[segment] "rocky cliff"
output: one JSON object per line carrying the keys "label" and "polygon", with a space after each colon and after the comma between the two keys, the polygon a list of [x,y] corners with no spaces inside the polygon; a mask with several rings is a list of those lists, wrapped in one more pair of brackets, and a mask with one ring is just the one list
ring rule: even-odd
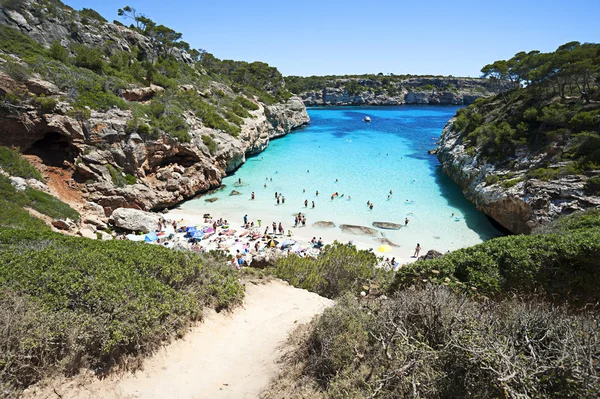
{"label": "rocky cliff", "polygon": [[[89,119],[79,120],[68,115],[72,108],[67,102],[59,102],[53,112],[46,112],[33,105],[21,105],[18,112],[0,110],[0,145],[19,147],[23,153],[38,156],[44,166],[60,167],[73,176],[73,184],[77,185],[87,199],[103,206],[108,214],[117,207],[131,207],[154,210],[174,205],[197,194],[219,186],[222,178],[245,162],[246,156],[258,153],[267,147],[271,139],[282,136],[294,129],[309,122],[309,117],[301,100],[293,97],[287,103],[268,106],[262,104],[245,119],[238,137],[234,137],[222,131],[204,126],[201,120],[190,113],[186,117],[192,139],[189,143],[182,142],[165,133],[156,138],[136,132],[128,132],[127,122],[132,119],[132,112],[128,110],[112,109],[105,111],[92,111]],[[10,93],[27,89],[41,91],[48,96],[65,96],[54,85],[39,78],[19,84],[6,75],[0,73],[0,93]],[[135,184],[119,184],[119,178],[114,173],[135,176]],[[210,137],[217,146],[212,152],[203,141],[202,136]]]}
{"label": "rocky cliff", "polygon": [[159,46],[152,34],[107,22],[94,11],[76,11],[56,0],[15,2],[16,6],[0,8],[0,99],[0,145],[18,147],[22,153],[31,157],[41,170],[60,176],[61,180],[87,200],[102,205],[108,217],[115,208],[124,207],[154,210],[172,206],[195,195],[219,186],[222,178],[245,162],[247,156],[263,151],[271,141],[310,121],[301,99],[293,97],[281,102],[259,87],[236,86],[225,76],[212,77],[177,43]]}
{"label": "rocky cliff", "polygon": [[[456,118],[452,118],[445,127],[439,143],[437,156],[441,163],[444,173],[460,186],[465,196],[481,210],[509,231],[516,234],[526,234],[560,216],[582,210],[600,207],[600,197],[586,194],[584,188],[587,181],[594,176],[600,176],[600,171],[581,174],[569,174],[548,180],[530,178],[530,172],[546,165],[547,153],[534,154],[524,146],[518,149],[509,163],[501,163],[488,159],[479,151],[468,151],[464,136],[456,130],[454,124]],[[550,165],[555,168],[560,168],[563,164]]]}
{"label": "rocky cliff", "polygon": [[388,81],[384,82],[380,79],[339,79],[327,81],[325,88],[305,91],[298,94],[307,106],[391,105],[414,104],[455,105],[466,105],[470,104],[480,97],[486,97],[496,93],[496,89],[485,79],[438,77],[422,77]]}

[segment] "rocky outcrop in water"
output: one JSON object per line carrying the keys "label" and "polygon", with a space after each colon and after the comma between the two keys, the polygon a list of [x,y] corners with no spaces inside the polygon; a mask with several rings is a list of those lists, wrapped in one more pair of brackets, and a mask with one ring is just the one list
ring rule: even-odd
{"label": "rocky outcrop in water", "polygon": [[[443,172],[460,186],[465,196],[481,210],[509,231],[513,233],[529,233],[534,229],[560,216],[582,210],[600,207],[600,197],[585,195],[584,184],[594,173],[558,177],[549,181],[526,177],[528,172],[539,167],[546,154],[533,155],[524,147],[517,151],[510,163],[500,166],[486,159],[477,151],[466,151],[461,134],[453,130],[453,118],[444,128],[439,145],[438,158],[442,164]],[[552,165],[558,167],[562,165]]]}
{"label": "rocky outcrop in water", "polygon": [[[399,81],[393,81],[383,84],[380,80],[368,79],[339,79],[330,81],[327,88],[307,91],[299,94],[306,106],[391,105],[415,104],[452,105],[466,105],[470,104],[480,97],[486,97],[497,93],[496,88],[491,86],[487,79],[438,77],[409,78]],[[355,81],[361,87],[359,91],[347,89],[346,84],[351,80]]]}

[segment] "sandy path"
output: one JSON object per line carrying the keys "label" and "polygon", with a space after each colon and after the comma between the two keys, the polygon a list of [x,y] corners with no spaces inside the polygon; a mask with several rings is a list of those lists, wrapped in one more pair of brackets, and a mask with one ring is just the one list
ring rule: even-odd
{"label": "sandy path", "polygon": [[213,398],[256,398],[261,390],[265,388],[278,370],[275,362],[282,350],[281,345],[298,324],[307,322],[333,303],[329,300],[307,291],[294,288],[280,281],[275,281],[262,285],[248,284],[244,305],[228,315],[212,312],[207,314],[203,323],[193,329],[185,337],[163,348],[150,358],[144,361],[143,370],[100,380],[89,376],[57,381],[46,387],[29,390],[24,397],[30,398],[99,399],[160,398],[186,399]]}

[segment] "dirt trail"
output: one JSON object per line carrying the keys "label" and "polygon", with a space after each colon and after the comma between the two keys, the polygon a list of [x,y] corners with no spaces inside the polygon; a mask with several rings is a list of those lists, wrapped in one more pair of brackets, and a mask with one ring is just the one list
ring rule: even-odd
{"label": "dirt trail", "polygon": [[305,323],[331,305],[331,301],[304,290],[296,289],[278,280],[262,285],[248,284],[243,307],[237,309],[231,314],[208,313],[202,323],[187,334],[184,339],[173,342],[143,362],[143,370],[100,380],[88,375],[56,381],[42,388],[29,389],[24,398],[102,399],[159,398],[187,399],[214,398],[256,398],[278,371],[276,361],[282,350],[282,344],[299,323]]}

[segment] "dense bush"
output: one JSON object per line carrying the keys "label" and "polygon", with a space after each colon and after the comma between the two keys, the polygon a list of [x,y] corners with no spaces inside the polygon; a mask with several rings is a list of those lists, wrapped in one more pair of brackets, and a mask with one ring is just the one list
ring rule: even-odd
{"label": "dense bush", "polygon": [[[7,177],[0,175],[0,197],[6,201],[14,204],[20,207],[30,207],[43,214],[53,218],[70,218],[74,220],[79,219],[79,214],[68,205],[58,199],[46,193],[28,187],[23,191],[17,192]],[[6,219],[10,219],[9,215],[6,215]]]}
{"label": "dense bush", "polygon": [[32,178],[42,181],[42,177],[38,170],[28,161],[21,156],[18,150],[0,146],[0,168],[10,175],[25,178],[25,179]]}
{"label": "dense bush", "polygon": [[236,274],[222,259],[164,248],[125,241],[112,241],[106,242],[65,236],[51,232],[43,233],[0,228],[0,308],[0,331],[5,332],[0,339],[0,377],[2,385],[22,388],[55,371],[73,373],[85,365],[101,373],[115,365],[125,356],[151,352],[163,341],[180,335],[189,323],[200,318],[203,306],[211,306],[221,310],[240,303],[244,288],[238,281]]}
{"label": "dense bush", "polygon": [[316,259],[308,257],[303,258],[293,254],[282,258],[277,261],[273,272],[277,277],[287,281],[294,286],[312,291],[329,298],[334,298],[348,291],[357,294],[372,282],[382,283],[386,281],[390,273],[376,267],[378,260],[375,254],[369,251],[359,250],[354,246],[336,243],[332,245],[327,245]]}
{"label": "dense bush", "polygon": [[209,151],[213,156],[216,152],[217,148],[217,144],[213,138],[207,135],[203,135],[201,136],[203,144],[206,145],[209,150]]}
{"label": "dense bush", "polygon": [[67,62],[69,53],[67,49],[62,46],[59,41],[55,40],[51,45],[48,51],[48,53],[49,57],[57,61],[63,62],[63,63]]}
{"label": "dense bush", "polygon": [[[391,289],[391,293],[413,285],[432,283],[452,285],[469,292],[475,291],[480,294],[488,296],[505,296],[511,293],[517,293],[524,296],[533,295],[541,295],[559,303],[568,302],[575,306],[582,306],[600,301],[600,288],[597,283],[600,273],[598,262],[600,255],[600,229],[594,228],[566,230],[556,229],[557,233],[541,235],[520,235],[497,238],[472,247],[457,250],[435,260],[419,261],[405,266],[398,271]],[[569,224],[591,225],[590,221],[583,223],[572,219]],[[600,220],[597,214],[588,216],[584,220]]]}
{"label": "dense bush", "polygon": [[136,182],[136,177],[130,174],[126,174],[122,172],[113,166],[107,163],[106,167],[109,172],[111,176],[112,181],[115,186],[121,188],[127,185],[134,185]]}
{"label": "dense bush", "polygon": [[514,300],[495,303],[479,303],[441,287],[427,287],[422,290],[401,291],[394,299],[380,300],[345,297],[314,322],[308,337],[292,357],[291,363],[299,363],[303,366],[293,368],[276,383],[273,390],[288,385],[287,397],[297,398],[301,397],[454,398],[497,398],[501,397],[562,398],[599,397],[600,383],[595,360],[599,351],[597,322],[592,314],[569,315],[560,309],[551,308],[539,303],[522,303]]}

